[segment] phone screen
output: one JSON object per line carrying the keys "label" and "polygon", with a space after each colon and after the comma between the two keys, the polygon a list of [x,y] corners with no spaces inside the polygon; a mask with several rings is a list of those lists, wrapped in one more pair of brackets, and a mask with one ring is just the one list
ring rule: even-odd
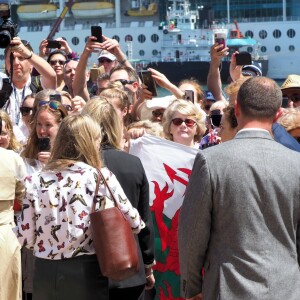
{"label": "phone screen", "polygon": [[62,99],[60,94],[51,94],[49,97],[50,101],[55,101],[62,102]]}
{"label": "phone screen", "polygon": [[39,138],[38,141],[38,148],[39,152],[45,151],[49,151],[51,147],[50,144],[50,138],[46,137],[42,138]]}
{"label": "phone screen", "polygon": [[194,91],[192,90],[185,90],[185,97],[184,95],[185,100],[190,101],[193,103],[194,103]]}
{"label": "phone screen", "polygon": [[151,95],[155,97],[157,96],[157,92],[156,83],[152,76],[152,73],[149,71],[141,71],[139,74],[140,77],[142,81],[147,87],[147,89],[153,94]]}
{"label": "phone screen", "polygon": [[102,28],[99,26],[91,26],[91,35],[97,38],[97,40],[96,41],[100,43],[102,43],[103,42],[102,37]]}

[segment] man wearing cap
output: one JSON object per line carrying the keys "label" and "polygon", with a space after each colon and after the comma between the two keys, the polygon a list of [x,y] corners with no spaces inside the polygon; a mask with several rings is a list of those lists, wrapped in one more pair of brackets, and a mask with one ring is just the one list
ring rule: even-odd
{"label": "man wearing cap", "polygon": [[118,62],[115,55],[114,55],[106,50],[102,50],[99,56],[98,57],[98,67],[99,67],[103,66],[106,74],[109,74],[112,68],[116,66]]}
{"label": "man wearing cap", "polygon": [[300,105],[300,76],[298,75],[288,75],[288,76],[282,85],[281,88],[283,96],[284,99],[284,97],[288,98],[288,101],[287,106],[290,107],[299,107]]}

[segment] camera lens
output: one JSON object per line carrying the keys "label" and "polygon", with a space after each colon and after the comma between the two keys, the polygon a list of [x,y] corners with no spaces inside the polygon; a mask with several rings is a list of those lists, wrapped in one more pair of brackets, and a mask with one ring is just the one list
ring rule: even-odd
{"label": "camera lens", "polygon": [[5,30],[4,30],[0,32],[0,48],[5,48],[10,44],[11,40],[11,36],[9,31]]}

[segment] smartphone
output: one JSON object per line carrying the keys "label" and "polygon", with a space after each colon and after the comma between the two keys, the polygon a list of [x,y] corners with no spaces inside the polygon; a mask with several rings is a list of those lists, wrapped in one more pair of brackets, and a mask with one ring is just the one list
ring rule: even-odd
{"label": "smartphone", "polygon": [[47,42],[46,48],[56,48],[60,49],[61,47],[61,43],[59,41],[53,40],[47,40],[48,44]]}
{"label": "smartphone", "polygon": [[218,33],[216,33],[214,34],[215,42],[215,43],[219,43],[217,44],[222,45],[222,47],[217,51],[219,51],[223,50],[226,46],[226,34],[222,32]]}
{"label": "smartphone", "polygon": [[60,94],[52,94],[49,96],[50,100],[51,101],[55,101],[62,102],[62,99]]}
{"label": "smartphone", "polygon": [[40,152],[45,151],[49,151],[51,147],[50,142],[50,138],[48,137],[42,137],[44,138],[39,138],[38,141],[38,151]]}
{"label": "smartphone", "polygon": [[190,102],[194,103],[194,91],[192,90],[185,90],[185,92],[184,99],[188,101],[192,101]]}
{"label": "smartphone", "polygon": [[236,65],[251,65],[252,63],[252,58],[250,53],[246,52],[241,52],[238,54],[236,54]]}
{"label": "smartphone", "polygon": [[157,90],[156,83],[152,76],[152,74],[151,72],[146,70],[147,71],[141,71],[140,70],[139,75],[141,79],[142,83],[146,85],[148,90],[151,92],[153,97],[156,97],[157,95]]}
{"label": "smartphone", "polygon": [[104,42],[103,41],[102,36],[102,30],[101,26],[91,26],[91,36],[93,36],[97,38],[97,40],[96,41],[100,43]]}

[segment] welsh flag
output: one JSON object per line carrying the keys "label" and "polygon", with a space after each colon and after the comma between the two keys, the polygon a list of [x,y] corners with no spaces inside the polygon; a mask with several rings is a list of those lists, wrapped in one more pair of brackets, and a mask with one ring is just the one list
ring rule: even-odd
{"label": "welsh flag", "polygon": [[156,296],[155,299],[166,300],[174,299],[175,300],[184,299],[180,297],[180,276],[178,246],[178,219],[180,210],[183,200],[195,157],[199,150],[153,136],[146,135],[138,139],[130,141],[130,153],[137,156],[141,159],[143,165],[149,182],[150,192],[150,205],[155,231],[155,250],[157,264],[154,268]]}

